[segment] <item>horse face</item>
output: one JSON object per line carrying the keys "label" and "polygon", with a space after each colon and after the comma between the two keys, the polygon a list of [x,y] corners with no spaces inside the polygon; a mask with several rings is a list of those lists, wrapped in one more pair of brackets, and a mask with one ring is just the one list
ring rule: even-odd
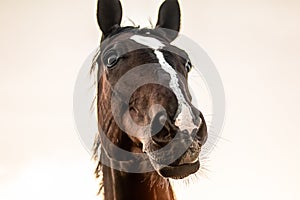
{"label": "horse face", "polygon": [[[117,114],[118,124],[135,146],[134,152],[142,152],[147,154],[155,170],[163,177],[182,178],[196,172],[199,168],[200,164],[198,159],[201,147],[207,139],[207,133],[205,121],[202,114],[192,104],[187,82],[188,73],[191,67],[190,59],[184,51],[171,45],[170,42],[176,37],[180,22],[180,13],[177,1],[167,0],[160,8],[159,20],[155,29],[120,28],[118,10],[120,5],[118,1],[114,1],[114,11],[118,14],[113,18],[108,18],[113,22],[103,23],[105,16],[98,13],[98,21],[103,34],[100,56],[98,62],[102,71],[100,79],[102,88],[106,89],[108,96],[97,98],[101,100],[112,98],[116,100],[109,101],[113,113]],[[163,28],[173,29],[170,33]],[[131,93],[132,88],[135,88]]]}

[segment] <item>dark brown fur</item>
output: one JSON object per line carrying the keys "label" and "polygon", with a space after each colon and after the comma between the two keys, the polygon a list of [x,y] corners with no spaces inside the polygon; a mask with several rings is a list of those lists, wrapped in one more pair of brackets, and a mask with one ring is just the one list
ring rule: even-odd
{"label": "dark brown fur", "polygon": [[[156,200],[173,200],[175,197],[171,186],[168,177],[163,177],[158,170],[154,167],[152,172],[140,173],[130,173],[116,169],[116,160],[123,162],[131,162],[130,158],[118,154],[112,150],[110,145],[103,142],[103,137],[107,137],[114,145],[129,152],[135,153],[146,154],[159,149],[166,145],[178,134],[190,138],[186,133],[180,132],[178,128],[174,124],[174,119],[179,105],[175,95],[170,89],[159,84],[152,83],[144,85],[136,90],[130,97],[129,106],[129,115],[126,115],[126,107],[123,106],[122,98],[124,94],[119,91],[115,91],[114,87],[123,75],[127,72],[139,66],[146,64],[150,66],[146,73],[131,74],[132,83],[128,83],[128,88],[140,78],[146,79],[155,77],[163,82],[168,83],[171,78],[162,70],[160,70],[158,60],[151,49],[137,43],[129,39],[132,35],[144,35],[146,31],[151,33],[151,36],[161,41],[166,44],[166,48],[161,50],[168,63],[173,66],[182,80],[180,87],[192,110],[193,114],[202,119],[202,124],[195,134],[194,142],[198,145],[196,149],[191,150],[188,145],[186,153],[171,164],[176,167],[184,157],[189,155],[193,151],[200,152],[200,148],[207,139],[206,126],[205,121],[200,111],[191,105],[191,97],[188,90],[187,83],[188,71],[184,68],[189,56],[185,52],[169,44],[178,34],[167,34],[159,28],[168,28],[179,32],[180,22],[180,11],[176,0],[166,0],[160,9],[159,20],[155,29],[141,29],[133,27],[119,27],[121,13],[120,8],[120,4],[118,0],[99,0],[98,5],[98,22],[103,34],[100,52],[96,59],[98,66],[98,75],[97,108],[99,133],[95,141],[94,152],[94,156],[97,157],[99,148],[101,152],[99,156],[99,163],[95,173],[98,178],[102,172],[103,177],[102,184],[104,191],[105,200],[119,200],[123,199],[138,200],[143,199]],[[143,143],[138,135],[134,135],[120,129],[113,115],[113,107],[121,120],[122,124],[126,127],[130,127],[129,117],[138,125],[146,125],[151,124],[160,112],[160,110],[148,111],[157,103],[166,109],[165,115],[167,119],[161,131],[149,139],[152,141],[149,149],[143,150]],[[111,49],[117,50],[122,56],[118,58],[118,61],[113,68],[107,68],[103,61],[105,53]],[[172,157],[172,152],[170,151],[163,155],[158,155],[154,158],[161,161],[168,155]],[[170,177],[175,178],[181,178],[190,174],[185,174],[178,172],[178,177],[175,173],[175,169]],[[184,148],[186,144],[178,142],[171,148]],[[111,101],[112,95],[116,95],[119,100],[118,102]],[[104,159],[111,163],[108,166],[101,163]],[[136,161],[132,161],[132,165],[140,165]],[[140,47],[138,50],[130,51],[133,48]],[[174,18],[167,14],[174,13]],[[108,11],[102,6],[106,6]],[[142,133],[141,130],[135,130]],[[112,13],[116,13],[115,17]],[[166,19],[167,15],[170,19]]]}

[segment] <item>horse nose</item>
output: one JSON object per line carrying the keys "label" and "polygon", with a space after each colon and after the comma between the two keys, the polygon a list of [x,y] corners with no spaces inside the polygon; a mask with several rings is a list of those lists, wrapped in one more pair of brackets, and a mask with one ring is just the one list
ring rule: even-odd
{"label": "horse nose", "polygon": [[207,127],[205,119],[202,113],[202,112],[192,105],[190,105],[192,110],[193,115],[198,117],[194,119],[196,124],[199,124],[199,126],[192,131],[192,136],[194,137],[196,132],[196,137],[202,146],[203,145],[204,145],[207,140],[208,136]]}
{"label": "horse nose", "polygon": [[176,133],[181,133],[182,137],[185,137],[195,139],[203,146],[206,141],[208,136],[206,123],[203,116],[201,112],[197,110],[193,112],[199,116],[200,120],[200,122],[199,127],[195,127],[194,129],[189,132],[187,129],[181,130],[176,125],[171,122],[170,117],[166,112],[165,110],[153,109],[154,112],[152,112],[152,118],[150,127],[152,140],[156,143],[162,147],[168,144],[176,135]]}

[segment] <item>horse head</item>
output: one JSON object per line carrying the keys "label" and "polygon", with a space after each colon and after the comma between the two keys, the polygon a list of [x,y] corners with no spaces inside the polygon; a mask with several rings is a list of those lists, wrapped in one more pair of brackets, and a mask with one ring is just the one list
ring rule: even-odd
{"label": "horse head", "polygon": [[[202,113],[191,103],[192,99],[188,86],[188,74],[192,66],[190,58],[185,51],[171,44],[177,37],[180,27],[180,9],[177,0],[166,0],[160,7],[157,24],[154,28],[121,27],[122,9],[120,0],[99,0],[97,14],[98,23],[102,33],[100,52],[97,58],[98,68],[98,93],[97,97],[98,113],[98,123],[108,139],[115,145],[127,151],[147,155],[153,168],[160,176],[177,179],[186,177],[196,172],[200,166],[199,155],[202,147],[207,139],[207,127]],[[109,157],[119,156],[105,150]]]}

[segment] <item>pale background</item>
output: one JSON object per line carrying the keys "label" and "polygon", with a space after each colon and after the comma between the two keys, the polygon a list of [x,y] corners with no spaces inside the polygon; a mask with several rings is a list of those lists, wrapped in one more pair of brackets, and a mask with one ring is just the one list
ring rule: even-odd
{"label": "pale background", "polygon": [[[299,134],[300,70],[300,2],[296,0],[277,1],[273,0],[230,0],[226,1],[216,0],[182,0],[182,33],[188,36],[201,45],[208,53],[215,63],[223,81],[227,100],[227,116],[221,140],[210,157],[209,167],[210,171],[208,178],[203,178],[188,187],[179,187],[178,198],[215,200],[224,199],[238,200],[267,199],[277,199],[300,200],[300,138]],[[77,0],[0,0],[0,171],[0,200],[39,199],[96,199],[97,184],[93,175],[94,167],[90,160],[90,156],[82,146],[75,130],[72,111],[72,102],[73,88],[78,71],[85,58],[96,47],[99,40],[99,34],[95,18],[95,1]],[[123,0],[124,15],[144,26],[149,17],[155,22],[160,0]]]}

